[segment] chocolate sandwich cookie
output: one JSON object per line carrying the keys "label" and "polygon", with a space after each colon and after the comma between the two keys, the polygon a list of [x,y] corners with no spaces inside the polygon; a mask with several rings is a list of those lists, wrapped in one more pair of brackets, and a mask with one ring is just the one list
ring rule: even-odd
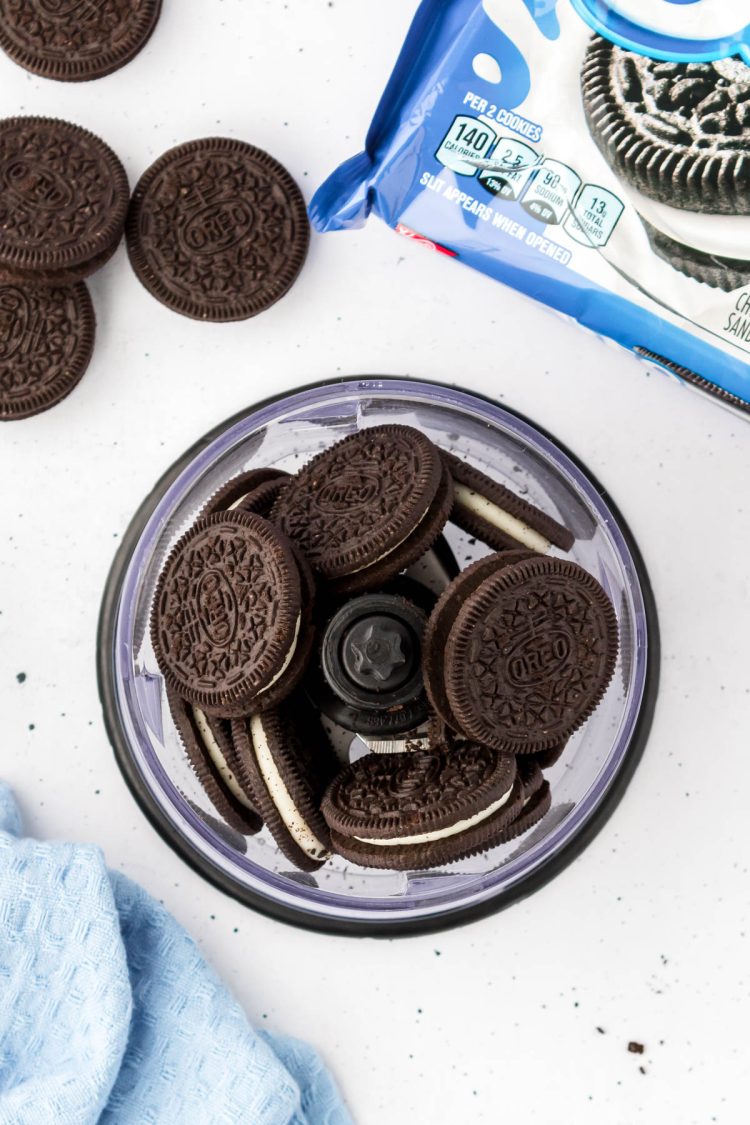
{"label": "chocolate sandwich cookie", "polygon": [[85,81],[105,76],[129,62],[147,42],[157,24],[162,0],[98,0],[94,3],[77,0],[0,0],[0,47],[19,65],[42,77],[70,82]]}
{"label": "chocolate sandwich cookie", "polygon": [[286,486],[288,478],[284,474],[260,484],[255,488],[237,504],[236,510],[257,514],[268,519],[274,506],[282,491]]}
{"label": "chocolate sandwich cookie", "polygon": [[565,738],[548,749],[542,751],[538,751],[530,755],[537,764],[542,770],[547,770],[551,768],[559,761],[566,749],[568,744],[568,739]]}
{"label": "chocolate sandwich cookie", "polygon": [[[303,550],[316,574],[350,594],[394,575],[414,558],[414,536],[420,537],[419,552],[425,552],[441,531],[443,466],[439,453],[427,436],[409,426],[383,425],[355,432],[316,456],[294,476],[275,504],[270,518]],[[436,508],[440,518],[433,519]]]}
{"label": "chocolate sandwich cookie", "polygon": [[446,588],[438,600],[429,618],[422,645],[422,661],[424,682],[427,695],[438,720],[453,730],[459,729],[459,725],[452,713],[445,689],[444,672],[445,651],[452,627],[460,610],[468,597],[489,577],[508,566],[537,556],[535,552],[523,549],[499,552],[482,558],[461,572]]}
{"label": "chocolate sandwich cookie", "polygon": [[232,321],[250,318],[271,306],[287,292],[302,268],[309,243],[309,225],[304,198],[288,171],[268,153],[243,142],[226,138],[209,138],[186,143],[167,152],[143,174],[133,193],[126,229],[128,252],[133,269],[145,288],[163,304],[184,316],[207,321]]}
{"label": "chocolate sandwich cookie", "polygon": [[324,791],[339,769],[339,763],[316,716],[302,700],[295,697],[277,710],[232,721],[232,730],[235,758],[241,777],[251,790],[264,821],[281,851],[301,871],[316,871],[330,855],[330,833],[319,808]]}
{"label": "chocolate sandwich cookie", "polygon": [[[750,260],[701,251],[676,240],[641,217],[652,247],[656,253],[678,271],[695,280],[715,288],[730,292],[745,286],[750,282]],[[750,241],[748,241],[747,252],[750,257]]]}
{"label": "chocolate sandwich cookie", "polygon": [[443,450],[442,455],[453,477],[454,503],[450,518],[453,523],[498,551],[522,547],[544,554],[553,545],[567,551],[574,545],[575,537],[566,527],[479,470],[450,453]]}
{"label": "chocolate sandwich cookie", "polygon": [[87,369],[92,353],[95,334],[95,318],[91,298],[84,283],[64,288],[0,286],[0,420],[18,419],[39,413],[55,405],[71,392]]}
{"label": "chocolate sandwich cookie", "polygon": [[247,471],[232,478],[214,492],[199,514],[203,517],[217,512],[234,510],[261,485],[290,475],[281,470],[269,467],[260,467]]}
{"label": "chocolate sandwich cookie", "polygon": [[229,826],[245,835],[256,834],[262,827],[262,821],[247,786],[241,785],[238,776],[231,763],[233,748],[228,721],[212,717],[179,697],[175,692],[167,687],[167,699],[171,715],[193,770],[214,807]]}
{"label": "chocolate sandwich cookie", "polygon": [[519,753],[547,749],[567,737],[587,719],[599,703],[613,675],[618,649],[618,628],[612,603],[596,579],[577,564],[547,556],[517,563],[486,579],[465,601],[456,618],[447,641],[444,668],[444,683],[451,712],[464,734],[504,751]]}
{"label": "chocolate sandwich cookie", "polygon": [[518,776],[523,787],[525,801],[534,796],[543,785],[545,780],[540,766],[534,759],[532,755],[520,755],[517,759]]}
{"label": "chocolate sandwich cookie", "polygon": [[421,869],[445,865],[492,848],[520,811],[523,801],[523,785],[517,777],[515,757],[503,755],[488,746],[465,742],[447,751],[443,747],[403,754],[365,756],[339,773],[326,792],[321,808],[329,826],[334,851],[359,866],[398,870]]}
{"label": "chocolate sandwich cookie", "polygon": [[517,816],[503,831],[502,835],[498,842],[506,843],[519,837],[528,831],[542,820],[551,807],[551,790],[549,785],[538,768],[531,778],[523,778],[522,770],[524,761],[528,756],[523,756],[518,759],[519,772],[523,780],[523,798]]}
{"label": "chocolate sandwich cookie", "polygon": [[114,252],[121,237],[128,201],[128,180],[119,159],[103,141],[85,129],[64,121],[46,118],[19,117],[0,120],[0,282],[57,285],[79,281],[103,264]]}
{"label": "chocolate sandwich cookie", "polygon": [[444,469],[435,498],[426,515],[420,521],[412,533],[384,557],[372,565],[347,576],[331,580],[329,584],[331,590],[340,596],[379,590],[401,572],[407,569],[424,557],[441,535],[453,507],[453,486],[450,474]]}
{"label": "chocolate sandwich cookie", "polygon": [[[252,711],[260,713],[277,707],[294,692],[306,674],[310,663],[317,635],[315,623],[315,610],[317,593],[315,579],[309,564],[304,556],[291,541],[289,545],[296,564],[300,579],[301,597],[301,607],[294,651],[288,664],[281,676],[256,696],[252,705]],[[259,486],[259,491],[266,486]]]}
{"label": "chocolate sandwich cookie", "polygon": [[641,217],[655,252],[689,277],[729,291],[750,280],[750,246],[741,217],[750,215],[750,167],[746,158],[750,141],[750,68],[738,59],[720,59],[713,62],[681,63],[653,59],[623,49],[597,36],[589,46],[581,75],[584,110],[592,136],[611,168],[624,180],[630,200]]}
{"label": "chocolate sandwich cookie", "polygon": [[302,625],[301,582],[299,570],[290,544],[269,522],[248,513],[228,512],[199,518],[172,550],[161,571],[154,596],[151,618],[151,636],[157,663],[167,683],[178,695],[209,713],[225,717],[247,714],[268,690],[286,683],[286,675],[294,662]]}

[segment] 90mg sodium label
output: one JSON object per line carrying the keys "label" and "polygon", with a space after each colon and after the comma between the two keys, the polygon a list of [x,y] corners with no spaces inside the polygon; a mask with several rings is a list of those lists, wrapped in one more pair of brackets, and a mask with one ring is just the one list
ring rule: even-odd
{"label": "90mg sodium label", "polygon": [[566,217],[573,199],[582,181],[573,169],[553,159],[545,159],[534,176],[522,202],[523,208],[536,219],[548,225],[556,225],[562,223]]}

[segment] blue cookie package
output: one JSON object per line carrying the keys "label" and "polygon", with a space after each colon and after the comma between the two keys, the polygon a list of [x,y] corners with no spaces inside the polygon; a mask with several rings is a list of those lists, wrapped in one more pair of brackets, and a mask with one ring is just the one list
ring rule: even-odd
{"label": "blue cookie package", "polygon": [[364,152],[343,163],[316,192],[309,211],[319,232],[356,228],[373,212],[400,233],[451,256],[547,304],[744,413],[750,410],[750,8],[744,0],[433,0],[422,0],[368,133]]}

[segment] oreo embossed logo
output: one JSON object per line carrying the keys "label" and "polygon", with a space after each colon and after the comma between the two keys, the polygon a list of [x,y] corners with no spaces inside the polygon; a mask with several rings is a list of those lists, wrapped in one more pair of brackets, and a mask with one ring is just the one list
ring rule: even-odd
{"label": "oreo embossed logo", "polygon": [[71,186],[62,175],[47,167],[41,167],[37,164],[30,164],[21,159],[15,159],[4,170],[4,179],[7,192],[20,203],[50,210],[59,210],[69,205],[73,199],[73,192]]}
{"label": "oreo embossed logo", "polygon": [[529,687],[551,679],[560,673],[569,662],[573,646],[570,636],[562,630],[556,630],[551,632],[533,633],[524,637],[514,648],[509,655],[506,668],[509,682],[514,686],[521,688]]}
{"label": "oreo embossed logo", "polygon": [[182,240],[190,253],[198,255],[212,255],[225,252],[246,237],[253,224],[253,216],[248,206],[241,201],[223,200],[203,207],[191,217],[181,233]]}
{"label": "oreo embossed logo", "polygon": [[380,493],[382,485],[378,477],[361,472],[347,474],[326,484],[317,495],[317,506],[321,512],[334,514],[354,510],[369,505]]}
{"label": "oreo embossed logo", "polygon": [[216,570],[209,570],[201,576],[196,593],[196,599],[199,612],[198,619],[202,628],[212,645],[221,648],[227,647],[236,636],[239,620],[239,613],[235,594],[225,575]]}

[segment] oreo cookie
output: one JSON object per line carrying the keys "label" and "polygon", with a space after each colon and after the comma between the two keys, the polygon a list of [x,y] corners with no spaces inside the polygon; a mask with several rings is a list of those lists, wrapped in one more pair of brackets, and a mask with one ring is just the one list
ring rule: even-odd
{"label": "oreo cookie", "polygon": [[502,750],[523,753],[550,748],[576,730],[597,707],[613,675],[618,649],[618,628],[612,603],[596,579],[577,564],[547,556],[517,563],[486,579],[465,601],[456,618],[445,646],[444,681],[452,716],[464,734]]}
{"label": "oreo cookie", "polygon": [[92,354],[95,334],[95,317],[90,295],[84,283],[64,288],[47,288],[19,286],[0,286],[0,420],[20,419],[39,413],[55,405],[72,391],[86,371]]}
{"label": "oreo cookie", "polygon": [[450,517],[451,522],[498,551],[522,548],[545,554],[552,545],[566,551],[570,550],[576,540],[571,531],[539,509],[474,467],[450,453],[443,451],[442,455],[453,479],[454,502]]}
{"label": "oreo cookie", "polygon": [[201,511],[200,516],[212,515],[217,512],[234,510],[239,508],[243,500],[250,496],[260,485],[285,478],[289,475],[282,470],[268,467],[260,467],[247,471],[232,478],[214,492]]}
{"label": "oreo cookie", "polygon": [[105,263],[115,251],[122,234],[129,192],[126,174],[117,156],[101,139],[77,125],[55,119],[32,117],[18,117],[0,120],[0,283],[12,284],[67,285],[81,280]]}
{"label": "oreo cookie", "polygon": [[287,477],[283,475],[260,484],[241,500],[236,506],[236,510],[260,515],[268,519],[276,502],[287,483]]}
{"label": "oreo cookie", "polygon": [[125,65],[139,52],[153,33],[161,8],[161,0],[98,0],[94,4],[65,0],[0,0],[0,47],[18,64],[41,77],[70,82],[87,81],[105,76]]}
{"label": "oreo cookie", "polygon": [[566,749],[568,744],[568,738],[562,740],[546,750],[536,752],[531,756],[541,770],[547,770],[552,768],[560,760]]}
{"label": "oreo cookie", "polygon": [[290,481],[272,509],[271,519],[306,555],[315,573],[340,593],[361,592],[386,581],[429,549],[444,527],[450,493],[439,452],[427,436],[409,426],[383,425],[355,432],[316,456]]}
{"label": "oreo cookie", "polygon": [[677,269],[696,280],[729,291],[750,281],[750,246],[741,217],[750,215],[750,167],[746,158],[750,141],[750,67],[738,59],[719,59],[712,62],[679,63],[653,59],[623,49],[597,36],[588,48],[582,72],[582,90],[585,115],[593,138],[612,169],[625,182],[632,203],[642,219],[654,251]]}
{"label": "oreo cookie", "polygon": [[410,870],[445,865],[495,847],[522,807],[524,789],[517,775],[515,758],[501,754],[487,746],[467,742],[449,749],[443,747],[386,756],[372,755],[359,760],[339,773],[323,796],[322,811],[331,830],[332,846],[337,853],[359,866],[398,870]]}
{"label": "oreo cookie", "polygon": [[235,758],[243,782],[249,787],[266,824],[280,850],[299,870],[311,872],[319,869],[330,855],[330,833],[319,809],[323,793],[340,767],[316,716],[301,699],[294,698],[275,711],[232,721],[232,730]]}
{"label": "oreo cookie", "polygon": [[157,663],[169,687],[184,699],[211,714],[227,717],[241,716],[257,706],[265,693],[273,689],[275,697],[294,686],[288,682],[289,671],[294,667],[302,623],[302,598],[300,574],[290,543],[260,516],[230,511],[200,518],[173,548],[159,576],[151,616],[151,636]]}
{"label": "oreo cookie", "polygon": [[522,755],[517,760],[518,774],[523,790],[522,799],[516,818],[503,830],[501,842],[508,842],[527,832],[542,820],[551,807],[551,790],[539,766],[530,755]]}
{"label": "oreo cookie", "polygon": [[[446,693],[444,669],[446,648],[450,634],[456,619],[467,598],[488,578],[506,567],[536,556],[535,552],[521,549],[496,553],[482,558],[461,572],[445,589],[432,610],[424,635],[422,654],[424,685],[436,717],[454,731],[459,730],[459,724],[454,716]],[[443,736],[438,734],[436,741],[441,741]]]}
{"label": "oreo cookie", "polygon": [[167,688],[167,700],[171,715],[191,765],[215,809],[229,826],[244,835],[256,834],[262,827],[262,821],[248,787],[240,784],[238,773],[232,762],[233,748],[228,722],[208,715],[178,696],[175,692]]}
{"label": "oreo cookie", "polygon": [[406,539],[375,564],[353,574],[329,582],[330,589],[340,596],[381,589],[393,580],[403,571],[407,570],[426,556],[444,529],[453,506],[453,492],[450,474],[444,472],[433,503],[425,516]]}
{"label": "oreo cookie", "polygon": [[190,142],[169,150],[146,171],[135,187],[127,219],[126,234],[129,258],[137,277],[151,294],[172,310],[198,320],[222,322],[247,319],[270,307],[288,291],[302,268],[308,248],[309,226],[304,198],[288,171],[267,153],[247,143],[227,138],[209,138]]}

